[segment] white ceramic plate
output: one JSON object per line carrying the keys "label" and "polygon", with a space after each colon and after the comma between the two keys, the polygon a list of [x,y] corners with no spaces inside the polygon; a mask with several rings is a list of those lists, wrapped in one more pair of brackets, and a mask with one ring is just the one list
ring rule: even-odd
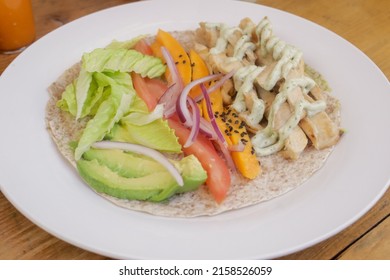
{"label": "white ceramic plate", "polygon": [[[82,248],[114,258],[179,259],[212,259],[273,258],[303,249],[336,234],[359,218],[374,205],[389,185],[390,148],[389,141],[390,99],[389,84],[385,76],[363,53],[346,41],[328,30],[301,18],[284,12],[254,4],[232,1],[189,1],[172,0],[168,1],[145,1],[109,9],[79,19],[56,30],[33,44],[13,61],[0,78],[0,183],[2,191],[14,206],[32,221],[55,236]],[[46,88],[67,68],[80,59],[82,53],[107,44],[113,39],[124,40],[143,33],[155,33],[158,27],[169,31],[196,28],[198,21],[223,21],[232,25],[237,24],[242,17],[249,17],[258,22],[264,15],[271,19],[276,34],[288,42],[302,48],[307,63],[322,72],[341,101],[342,107],[342,122],[347,132],[330,157],[326,165],[306,183],[288,194],[258,205],[212,217],[203,217],[188,219],[164,218],[126,210],[113,205],[96,194],[80,180],[76,173],[58,153],[45,128],[44,117],[45,105],[48,99]]]}

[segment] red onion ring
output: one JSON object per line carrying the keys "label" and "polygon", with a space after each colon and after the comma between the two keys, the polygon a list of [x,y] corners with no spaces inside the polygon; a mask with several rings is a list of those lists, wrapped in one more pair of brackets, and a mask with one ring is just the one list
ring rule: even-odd
{"label": "red onion ring", "polygon": [[170,117],[175,111],[176,101],[180,95],[183,90],[184,85],[174,61],[168,50],[164,47],[161,47],[162,54],[164,58],[171,75],[172,83],[164,94],[159,100],[158,103],[159,104],[165,103],[165,108],[164,117]]}
{"label": "red onion ring", "polygon": [[177,84],[172,84],[164,93],[158,100],[158,104],[164,104],[164,118],[168,118],[174,114],[176,109],[175,106],[178,95],[179,97],[180,91],[178,94],[178,89],[176,85]]}
{"label": "red onion ring", "polygon": [[227,146],[222,143],[219,141],[215,141],[218,145],[225,158],[227,164],[229,168],[234,173],[238,172],[237,171],[236,167],[232,158],[230,152],[227,147]]}
{"label": "red onion ring", "polygon": [[217,138],[217,137],[214,130],[213,130],[212,126],[207,120],[202,117],[201,116],[200,123],[200,132],[206,136],[208,138],[212,140],[216,140]]}
{"label": "red onion ring", "polygon": [[206,88],[203,83],[199,85],[201,86],[200,87],[206,103],[207,111],[208,114],[210,119],[210,122],[216,134],[219,141],[225,146],[227,146],[227,143],[225,139],[216,122],[213,110],[212,109],[211,101],[208,93]]}
{"label": "red onion ring", "polygon": [[196,139],[199,132],[200,124],[200,111],[198,107],[196,102],[190,97],[188,97],[188,101],[192,110],[192,125],[190,134],[187,140],[183,146],[185,148],[186,148],[192,145],[195,140]]}
{"label": "red onion ring", "polygon": [[180,119],[185,126],[190,126],[191,124],[191,116],[187,106],[187,98],[190,91],[193,87],[197,85],[208,81],[216,78],[220,76],[220,74],[213,74],[215,75],[210,75],[193,81],[186,86],[184,88],[177,102],[176,111],[178,112],[179,116]]}
{"label": "red onion ring", "polygon": [[[208,94],[212,93],[213,92],[217,89],[219,88],[229,79],[235,74],[235,71],[233,70],[231,71],[225,75],[213,85],[207,90]],[[203,94],[196,97],[195,100],[197,102],[201,101],[204,97]]]}

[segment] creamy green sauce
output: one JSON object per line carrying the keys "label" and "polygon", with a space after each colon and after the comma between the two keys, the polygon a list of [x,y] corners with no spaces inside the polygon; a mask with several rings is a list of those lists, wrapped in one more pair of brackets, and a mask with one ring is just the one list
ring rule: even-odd
{"label": "creamy green sauce", "polygon": [[318,101],[311,103],[305,100],[301,100],[295,104],[292,114],[283,126],[278,129],[275,129],[274,120],[277,113],[283,103],[286,102],[289,93],[297,87],[301,88],[303,93],[306,94],[315,86],[315,82],[311,79],[307,77],[292,79],[286,81],[272,104],[268,118],[268,123],[266,128],[258,132],[251,140],[257,155],[260,156],[264,156],[272,154],[281,150],[284,146],[286,140],[298,124],[305,110],[308,116],[312,116],[325,109],[326,105],[325,101]]}
{"label": "creamy green sauce", "polygon": [[251,98],[252,107],[249,114],[246,119],[248,125],[252,126],[256,126],[260,122],[263,117],[265,109],[264,101],[257,97],[257,94],[252,94],[248,96],[249,93],[254,90],[254,82],[256,78],[265,68],[254,65],[250,65],[241,68],[235,73],[233,77],[235,88],[237,92],[235,99],[232,106],[237,112],[241,113],[247,111],[247,107],[246,105],[245,98]]}
{"label": "creamy green sauce", "polygon": [[[208,28],[215,28],[219,30],[220,34],[216,42],[216,46],[210,49],[210,54],[219,54],[225,52],[227,48],[229,42],[229,38],[233,35],[235,31],[240,31],[238,32],[243,33],[239,27],[230,27],[225,24],[213,23],[209,23],[205,25]],[[248,50],[255,50],[256,46],[252,41],[251,43],[251,38],[249,34],[243,34],[236,43],[234,47],[234,52],[232,57],[236,61],[240,61],[244,58],[245,54]]]}
{"label": "creamy green sauce", "polygon": [[271,24],[267,18],[263,18],[260,22],[254,29],[255,33],[259,39],[258,43],[258,47],[260,47],[260,53],[264,58],[268,55],[272,55],[273,59],[277,62],[276,66],[266,80],[266,81],[262,87],[267,90],[271,90],[275,85],[281,78],[286,78],[289,73],[291,69],[295,68],[299,63],[302,57],[302,52],[294,46],[288,44],[281,40],[277,37],[273,35],[272,27]]}
{"label": "creamy green sauce", "polygon": [[[248,50],[253,51],[259,50],[260,55],[265,59],[271,56],[276,63],[273,69],[260,86],[266,90],[271,90],[281,78],[287,79],[275,98],[271,106],[267,126],[256,134],[252,139],[252,143],[257,155],[262,156],[270,155],[283,149],[286,140],[299,123],[301,117],[305,112],[309,117],[325,109],[326,105],[324,101],[318,101],[311,103],[305,100],[297,101],[291,115],[284,125],[278,129],[275,128],[274,121],[276,115],[282,104],[287,101],[289,93],[296,88],[300,87],[305,95],[315,86],[315,82],[311,79],[307,77],[292,79],[287,80],[288,75],[291,70],[297,67],[302,57],[302,52],[294,46],[290,45],[273,35],[272,25],[266,17],[260,21],[258,25],[249,25],[243,30],[238,27],[230,27],[225,24],[215,23],[210,23],[206,24],[206,28],[215,28],[221,32],[215,46],[209,50],[211,54],[217,54],[224,53],[227,49],[230,37],[237,31],[240,31],[242,35],[234,46],[234,55],[227,60],[232,62],[242,61],[245,55]],[[235,99],[232,106],[238,113],[248,112],[246,98],[251,98],[250,102],[252,107],[245,120],[249,126],[257,126],[264,117],[265,105],[263,100],[252,94],[257,77],[263,71],[265,67],[250,65],[239,68],[233,77],[235,88],[237,92]],[[254,32],[259,39],[257,43],[251,42],[251,36]]]}
{"label": "creamy green sauce", "polygon": [[241,61],[245,55],[245,53],[249,50],[254,51],[256,47],[256,45],[252,42],[251,41],[251,37],[248,35],[243,35],[237,42],[235,46],[234,47],[234,52],[233,57],[237,58],[236,59]]}
{"label": "creamy green sauce", "polygon": [[211,24],[209,23],[205,26],[208,28],[215,28],[219,29],[220,34],[217,40],[216,45],[216,46],[211,49],[210,52],[212,54],[217,54],[225,52],[229,42],[229,38],[235,31],[239,31],[241,29],[237,27],[229,27],[228,25],[224,24],[213,23]]}

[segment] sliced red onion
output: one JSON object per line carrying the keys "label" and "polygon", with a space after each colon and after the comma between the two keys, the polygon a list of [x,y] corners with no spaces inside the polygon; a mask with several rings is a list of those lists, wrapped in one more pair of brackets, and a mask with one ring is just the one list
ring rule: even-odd
{"label": "sliced red onion", "polygon": [[123,142],[107,141],[102,141],[96,142],[92,145],[93,148],[102,149],[118,149],[132,152],[148,156],[152,158],[163,165],[167,170],[174,178],[179,185],[179,186],[183,186],[184,182],[182,177],[180,173],[176,168],[164,155],[157,151],[147,147],[135,144],[127,143]]}
{"label": "sliced red onion", "polygon": [[220,142],[221,141],[217,141],[215,142],[219,145],[220,149],[224,156],[226,161],[229,168],[234,173],[238,172],[237,171],[236,167],[232,158],[230,152],[227,147],[227,146]]}
{"label": "sliced red onion", "polygon": [[160,98],[158,101],[158,104],[164,104],[164,118],[168,118],[174,114],[176,110],[176,102],[180,93],[178,86],[175,85],[177,84],[172,84],[164,93]]}
{"label": "sliced red onion", "polygon": [[210,122],[217,136],[219,141],[225,146],[227,147],[227,144],[225,139],[216,122],[213,110],[212,109],[211,101],[208,93],[206,88],[203,83],[199,85],[201,86],[200,87],[206,103],[207,111],[208,114],[210,119]]}
{"label": "sliced red onion", "polygon": [[190,126],[191,120],[191,116],[187,106],[187,98],[189,93],[191,89],[197,85],[208,81],[216,78],[220,76],[220,74],[213,74],[215,75],[210,75],[193,81],[186,86],[183,90],[177,102],[177,111],[180,112],[179,116],[179,118],[181,114],[181,120],[185,126]]}
{"label": "sliced red onion", "polygon": [[173,58],[169,52],[165,47],[161,47],[161,51],[166,63],[171,75],[172,80],[172,84],[177,84],[177,85],[182,87],[184,86],[183,81],[180,75]]}
{"label": "sliced red onion", "polygon": [[213,130],[212,126],[207,120],[202,117],[201,116],[200,123],[200,132],[201,132],[208,138],[213,140],[217,140],[217,137],[214,130]]}
{"label": "sliced red onion", "polygon": [[196,102],[190,97],[188,97],[188,101],[190,105],[192,112],[192,125],[190,134],[186,142],[183,146],[185,148],[186,148],[192,145],[195,140],[196,139],[199,132],[200,124],[200,111],[198,107]]}
{"label": "sliced red onion", "polygon": [[[183,110],[180,104],[180,98],[178,98],[176,102],[176,112],[180,120],[186,127],[190,127],[192,124],[192,119],[190,118],[186,118],[184,115]],[[185,108],[188,110],[186,104]],[[187,98],[187,104],[188,102],[188,96]]]}
{"label": "sliced red onion", "polygon": [[164,94],[159,100],[159,104],[165,103],[165,108],[164,117],[170,117],[175,111],[176,101],[180,95],[183,90],[184,85],[174,61],[168,50],[164,47],[161,47],[162,54],[164,58],[171,75],[172,80],[172,84]]}
{"label": "sliced red onion", "polygon": [[[229,79],[235,74],[235,71],[233,70],[231,71],[225,75],[220,79],[213,85],[207,90],[208,94],[212,93],[213,92],[217,89],[219,88]],[[196,97],[195,100],[197,102],[201,101],[204,97],[203,95],[200,95]]]}

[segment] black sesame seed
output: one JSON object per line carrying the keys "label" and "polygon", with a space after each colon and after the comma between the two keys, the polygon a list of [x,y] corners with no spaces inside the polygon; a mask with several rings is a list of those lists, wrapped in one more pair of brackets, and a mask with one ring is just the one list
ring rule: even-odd
{"label": "black sesame seed", "polygon": [[238,130],[234,130],[235,133],[239,133],[239,131]]}
{"label": "black sesame seed", "polygon": [[175,62],[176,66],[179,62],[177,61]]}

